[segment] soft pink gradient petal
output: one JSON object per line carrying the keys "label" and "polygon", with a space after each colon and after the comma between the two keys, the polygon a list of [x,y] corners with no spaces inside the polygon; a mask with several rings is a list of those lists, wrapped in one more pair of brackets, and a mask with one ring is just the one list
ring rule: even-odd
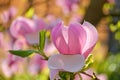
{"label": "soft pink gradient petal", "polygon": [[72,23],[69,25],[68,38],[68,42],[69,50],[69,54],[81,54],[82,52],[82,47],[84,46],[86,39],[86,33],[84,29],[85,28],[81,28],[83,27],[78,23]]}
{"label": "soft pink gradient petal", "polygon": [[63,36],[62,31],[62,27],[64,27],[62,23],[63,22],[59,22],[52,31],[52,35],[50,36],[52,36],[52,40],[58,50],[61,54],[68,54],[68,47]]}
{"label": "soft pink gradient petal", "polygon": [[99,76],[98,74],[98,79],[103,80],[108,80],[108,79],[106,74],[100,74]]}
{"label": "soft pink gradient petal", "polygon": [[34,19],[35,27],[36,27],[36,31],[38,31],[44,29],[46,26],[46,24],[43,19]]}
{"label": "soft pink gradient petal", "polygon": [[13,5],[11,8],[10,6],[9,13],[11,18],[12,18],[17,14],[17,10]]}
{"label": "soft pink gradient petal", "polygon": [[19,38],[21,39],[18,39],[14,42],[13,47],[14,50],[18,50],[26,48],[27,44],[26,40],[23,38]]}
{"label": "soft pink gradient petal", "polygon": [[56,54],[52,56],[51,56],[48,61],[48,67],[51,69],[62,69],[66,71],[72,72],[76,72],[80,70],[81,70],[84,65],[85,59],[83,55],[68,55]]}
{"label": "soft pink gradient petal", "polygon": [[52,55],[57,52],[57,50],[53,43],[47,43],[47,45],[45,45],[44,51],[45,53],[48,57]]}
{"label": "soft pink gradient petal", "polygon": [[59,54],[55,54],[51,56],[48,61],[48,67],[51,69],[63,69],[64,65],[62,58],[61,60],[61,55]]}
{"label": "soft pink gradient petal", "polygon": [[56,78],[56,80],[60,79],[59,75],[57,74],[59,74],[59,70],[54,69],[50,69],[50,80],[55,80]]}
{"label": "soft pink gradient petal", "polygon": [[84,28],[87,34],[87,38],[83,49],[82,48],[82,52],[86,58],[88,55],[92,50],[96,43],[98,39],[98,34],[96,29],[93,25],[88,22],[85,21],[83,24],[83,28]]}
{"label": "soft pink gradient petal", "polygon": [[5,60],[6,61],[2,61],[1,66],[1,68],[3,72],[6,77],[11,77],[13,73],[13,72],[8,65],[7,61]]}
{"label": "soft pink gradient petal", "polygon": [[29,66],[28,69],[29,73],[33,74],[31,75],[36,75],[37,74],[42,70],[45,68],[46,68],[47,64],[46,66],[47,62],[47,61],[42,59],[42,57],[38,54],[35,55],[31,58],[28,66]]}

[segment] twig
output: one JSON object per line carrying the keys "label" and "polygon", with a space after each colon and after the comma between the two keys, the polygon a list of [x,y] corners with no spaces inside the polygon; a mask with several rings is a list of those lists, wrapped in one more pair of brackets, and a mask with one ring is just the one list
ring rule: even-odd
{"label": "twig", "polygon": [[81,72],[81,73],[90,77],[93,78],[93,76],[85,72]]}

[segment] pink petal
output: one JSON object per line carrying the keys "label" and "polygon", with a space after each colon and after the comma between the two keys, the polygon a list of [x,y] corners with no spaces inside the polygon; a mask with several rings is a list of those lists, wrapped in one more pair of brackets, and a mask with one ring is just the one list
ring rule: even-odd
{"label": "pink petal", "polygon": [[3,23],[7,23],[8,22],[10,17],[8,16],[10,16],[9,11],[4,11],[2,15],[0,15],[1,19],[2,19]]}
{"label": "pink petal", "polygon": [[44,53],[45,51],[45,53],[48,57],[55,53],[57,50],[53,43],[47,43],[47,45],[45,45]]}
{"label": "pink petal", "polygon": [[35,27],[33,21],[29,19],[23,17],[19,17],[15,20],[14,20],[10,28],[10,31],[13,37],[18,38],[16,37],[22,36],[27,33],[31,33],[31,32],[35,31]]}
{"label": "pink petal", "polygon": [[52,40],[58,50],[61,54],[68,54],[68,47],[63,36],[62,31],[62,26],[63,28],[62,22],[59,22],[56,26],[52,31],[52,35],[50,36],[52,36]]}
{"label": "pink petal", "polygon": [[87,22],[84,22],[83,24],[83,28],[84,28],[87,34],[86,44],[85,45],[82,51],[82,52],[85,56],[86,58],[90,52],[91,52],[96,43],[98,39],[98,34],[96,28],[91,24]]}
{"label": "pink petal", "polygon": [[18,50],[26,48],[27,44],[25,39],[23,38],[19,38],[21,39],[18,39],[14,42],[13,47],[14,50]]}
{"label": "pink petal", "polygon": [[41,19],[36,19],[34,20],[35,24],[36,30],[37,31],[44,29],[46,27],[46,23]]}
{"label": "pink petal", "polygon": [[48,61],[48,67],[51,69],[62,69],[66,71],[72,72],[76,72],[80,70],[81,70],[84,65],[85,59],[83,55],[68,55],[56,54],[52,56],[51,56]]}
{"label": "pink petal", "polygon": [[37,54],[35,55],[31,58],[28,66],[29,66],[28,69],[29,73],[33,74],[37,74],[42,70],[47,67],[46,66],[47,61],[42,59],[42,57],[38,54]]}
{"label": "pink petal", "polygon": [[50,69],[63,69],[64,64],[62,60],[60,55],[62,54],[55,54],[51,56],[48,61],[48,65]]}
{"label": "pink petal", "polygon": [[2,71],[5,76],[7,77],[11,77],[13,74],[12,70],[11,69],[8,65],[8,63],[5,59],[5,61],[2,61],[1,66]]}
{"label": "pink petal", "polygon": [[59,70],[54,69],[50,69],[50,80],[55,80],[56,78],[56,80],[60,79],[59,75],[57,74],[59,74]]}
{"label": "pink petal", "polygon": [[16,8],[12,6],[11,8],[10,6],[9,13],[11,18],[13,18],[17,13],[17,9]]}
{"label": "pink petal", "polygon": [[82,47],[84,46],[86,39],[86,33],[84,29],[85,28],[81,28],[83,27],[78,23],[71,23],[69,26],[69,28],[68,37],[69,35],[68,40],[69,50],[69,54],[81,54],[82,52]]}

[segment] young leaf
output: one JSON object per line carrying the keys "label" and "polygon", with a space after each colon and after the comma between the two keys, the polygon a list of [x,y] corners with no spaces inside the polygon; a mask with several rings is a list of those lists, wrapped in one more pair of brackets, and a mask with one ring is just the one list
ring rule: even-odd
{"label": "young leaf", "polygon": [[74,80],[75,77],[74,73],[61,71],[60,70],[59,75],[61,79],[62,80]]}
{"label": "young leaf", "polygon": [[26,57],[30,55],[36,51],[33,50],[9,50],[10,53],[21,57]]}
{"label": "young leaf", "polygon": [[81,71],[84,71],[91,67],[91,66],[93,63],[92,54],[90,54],[87,58],[85,62],[85,65]]}
{"label": "young leaf", "polygon": [[45,41],[45,35],[46,31],[44,30],[43,30],[39,32],[39,46],[42,51],[44,49]]}

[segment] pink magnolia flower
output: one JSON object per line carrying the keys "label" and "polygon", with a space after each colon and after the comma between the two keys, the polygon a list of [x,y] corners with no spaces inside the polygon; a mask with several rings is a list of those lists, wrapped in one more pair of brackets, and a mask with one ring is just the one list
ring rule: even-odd
{"label": "pink magnolia flower", "polygon": [[13,37],[18,38],[21,36],[25,38],[29,44],[35,44],[39,42],[39,31],[43,29],[44,29],[45,25],[44,21],[41,19],[31,20],[23,17],[19,17],[15,20],[14,20],[10,28],[10,31]]}
{"label": "pink magnolia flower", "polygon": [[90,53],[95,45],[98,38],[98,34],[97,31],[93,25],[85,21],[82,25],[76,22],[72,23],[70,23],[68,27],[64,26],[62,22],[59,22],[53,30],[51,36],[52,36],[52,40],[54,44],[60,53],[61,54],[56,54],[51,56],[48,61],[48,65],[51,70],[57,69],[58,70],[62,70],[72,72],[76,72],[80,70],[81,70],[84,65],[85,59]]}

